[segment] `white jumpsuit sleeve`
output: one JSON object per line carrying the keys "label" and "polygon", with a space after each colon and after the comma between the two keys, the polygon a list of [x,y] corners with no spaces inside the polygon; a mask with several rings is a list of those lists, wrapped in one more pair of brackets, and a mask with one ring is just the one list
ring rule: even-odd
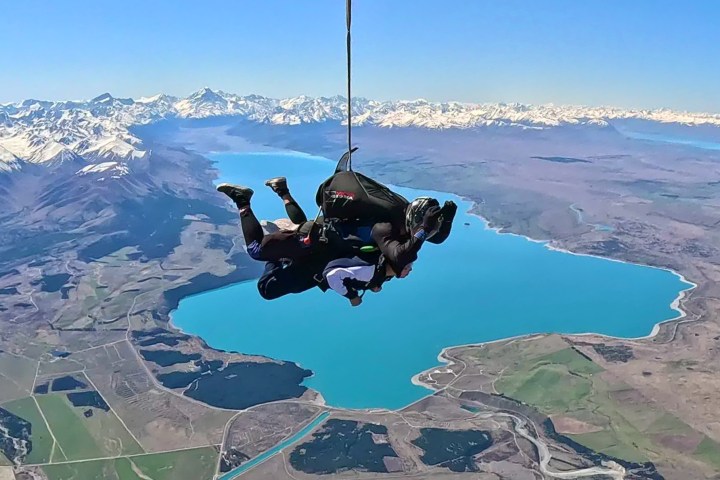
{"label": "white jumpsuit sleeve", "polygon": [[348,290],[345,285],[345,279],[349,278],[368,283],[373,277],[376,269],[372,266],[354,266],[352,267],[340,267],[331,269],[326,275],[328,286],[342,296],[347,296]]}

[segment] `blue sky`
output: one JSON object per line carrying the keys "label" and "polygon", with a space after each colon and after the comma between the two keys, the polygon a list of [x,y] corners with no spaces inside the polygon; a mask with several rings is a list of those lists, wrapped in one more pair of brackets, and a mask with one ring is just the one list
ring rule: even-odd
{"label": "blue sky", "polygon": [[[409,99],[605,105],[645,108],[663,107],[720,112],[720,2],[704,0],[355,0],[353,16],[354,94],[376,99]],[[274,97],[341,94],[345,91],[344,0],[57,0],[4,1],[0,18],[0,103],[28,98],[73,99],[89,98],[107,91],[117,96],[143,96],[162,92],[183,96],[204,86],[242,94],[256,93]]]}

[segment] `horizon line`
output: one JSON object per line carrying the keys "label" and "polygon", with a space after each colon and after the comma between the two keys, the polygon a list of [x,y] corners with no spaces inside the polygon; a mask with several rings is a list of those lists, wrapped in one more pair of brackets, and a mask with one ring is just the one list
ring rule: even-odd
{"label": "horizon line", "polygon": [[[352,96],[353,100],[375,101],[382,103],[424,102],[437,105],[448,104],[456,104],[469,106],[476,105],[514,105],[532,107],[555,107],[566,108],[570,107],[598,109],[609,109],[633,112],[651,112],[664,111],[702,115],[706,115],[720,118],[720,112],[707,111],[679,110],[668,107],[640,108],[634,107],[624,107],[607,104],[587,104],[547,102],[543,103],[527,103],[516,101],[487,101],[483,102],[473,101],[448,100],[436,101],[420,97],[413,99],[388,99],[378,100],[362,96]],[[29,97],[24,99],[0,103],[0,106],[13,106],[31,100],[41,102],[62,103],[67,102],[86,103],[108,94],[111,98],[123,100],[129,99],[138,102],[144,99],[149,99],[163,95],[181,100],[185,99],[197,93],[208,90],[214,93],[219,93],[243,97],[256,96],[273,100],[285,100],[303,97],[314,99],[326,99],[338,97],[347,100],[346,96],[339,93],[332,95],[322,95],[316,96],[305,94],[292,96],[276,97],[253,93],[240,94],[205,86],[183,96],[168,94],[162,92],[151,95],[144,95],[137,97],[116,96],[107,91],[101,93],[90,98],[77,99],[50,100],[41,98]]]}

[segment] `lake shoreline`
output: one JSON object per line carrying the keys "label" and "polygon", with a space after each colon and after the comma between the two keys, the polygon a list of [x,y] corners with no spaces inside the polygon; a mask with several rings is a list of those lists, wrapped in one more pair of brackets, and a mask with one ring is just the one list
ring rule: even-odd
{"label": "lake shoreline", "polygon": [[[472,209],[466,212],[469,215],[479,218],[484,223],[487,230],[493,231],[499,235],[510,235],[520,237],[534,243],[542,244],[549,250],[576,256],[595,258],[607,261],[636,266],[655,269],[668,272],[678,277],[680,281],[688,285],[688,287],[680,291],[677,296],[670,304],[670,308],[676,311],[678,315],[672,318],[658,322],[654,325],[652,330],[648,335],[636,337],[629,337],[615,336],[593,332],[575,333],[566,335],[594,335],[603,336],[609,338],[627,340],[637,340],[653,338],[658,332],[661,325],[669,322],[681,320],[687,316],[686,312],[681,308],[683,302],[692,290],[698,287],[698,284],[689,280],[682,274],[670,268],[629,261],[587,253],[576,252],[551,244],[556,240],[546,240],[534,239],[525,235],[502,231],[502,229],[497,227],[491,227],[488,220],[481,215],[472,211]],[[472,203],[474,208],[477,204],[466,198],[462,197],[465,200]]]}
{"label": "lake shoreline", "polygon": [[[655,323],[651,331],[648,335],[636,337],[628,337],[616,336],[594,332],[589,332],[565,334],[557,333],[566,336],[594,336],[618,340],[628,340],[632,341],[653,339],[659,332],[662,325],[667,323],[680,321],[687,316],[687,312],[682,309],[682,304],[689,299],[690,292],[698,287],[698,284],[689,280],[682,274],[670,268],[644,264],[586,253],[574,252],[552,244],[553,240],[542,240],[511,232],[503,232],[502,228],[490,226],[490,222],[483,216],[473,211],[478,204],[465,197],[456,195],[472,204],[472,208],[465,213],[478,218],[484,223],[486,229],[494,232],[499,235],[510,235],[523,238],[530,242],[543,244],[546,249],[572,255],[589,257],[626,264],[657,269],[669,272],[678,277],[683,283],[687,284],[688,288],[681,290],[676,298],[671,303],[669,307],[679,313],[675,317]],[[540,336],[548,335],[550,333],[529,333],[520,335],[482,342],[446,346],[442,349],[437,358],[439,365],[418,373],[411,378],[411,382],[415,385],[423,387],[433,392],[429,396],[440,390],[433,385],[423,382],[420,377],[439,368],[448,368],[455,364],[454,360],[447,354],[454,349],[480,347],[497,343],[519,340],[528,340]],[[406,408],[417,402],[413,402],[402,409]]]}
{"label": "lake shoreline", "polygon": [[[682,305],[689,296],[689,292],[698,286],[694,283],[689,281],[681,274],[669,268],[649,265],[590,254],[574,252],[551,244],[554,240],[543,240],[535,239],[525,235],[504,231],[500,228],[490,226],[490,222],[481,215],[473,211],[477,208],[477,203],[457,194],[449,192],[437,192],[455,196],[470,204],[466,214],[479,219],[483,224],[485,229],[493,231],[499,235],[509,235],[521,237],[530,242],[543,244],[548,250],[580,256],[592,257],[636,266],[647,267],[667,271],[678,277],[681,281],[689,286],[679,292],[677,296],[670,304],[670,308],[677,312],[677,316],[655,323],[649,335],[634,337],[615,336],[592,332],[571,334],[566,334],[574,336],[590,335],[627,340],[638,340],[652,338],[658,333],[662,324],[680,320],[686,316],[686,312],[682,309]],[[489,341],[466,344],[457,344],[444,347],[438,355],[437,360],[442,364],[449,364],[453,361],[447,356],[447,352],[453,349],[472,346],[478,346],[517,339],[528,338],[545,334],[530,333],[511,337],[507,337]],[[258,152],[245,151],[240,154],[301,156],[326,161],[332,165],[334,161],[326,158],[304,152],[283,149],[270,151]],[[419,376],[426,372],[434,370],[437,366],[412,376],[411,381],[414,385],[421,386],[435,392],[435,388],[420,381]],[[408,405],[396,409],[376,408],[353,408],[337,407],[348,410],[369,411],[399,411],[405,409]],[[174,324],[172,316],[176,309],[168,313],[170,327],[182,332],[181,328]],[[235,152],[224,151],[226,152],[205,152],[204,155],[223,154],[230,154]],[[425,396],[420,399],[413,401],[410,405],[422,400]],[[234,283],[220,288],[237,285]],[[200,338],[207,344],[199,335],[190,334]],[[287,360],[300,366],[298,362]],[[194,296],[204,292],[197,292]],[[312,388],[314,392],[321,393]],[[184,298],[177,303],[183,302]]]}

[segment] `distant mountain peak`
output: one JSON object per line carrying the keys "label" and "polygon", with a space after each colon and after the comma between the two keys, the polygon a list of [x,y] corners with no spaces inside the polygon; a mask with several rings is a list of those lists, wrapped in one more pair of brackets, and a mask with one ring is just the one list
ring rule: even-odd
{"label": "distant mountain peak", "polygon": [[21,108],[26,108],[34,106],[41,106],[48,105],[52,102],[38,100],[36,99],[27,99],[23,101],[19,104],[20,109]]}
{"label": "distant mountain peak", "polygon": [[104,103],[113,102],[111,101],[115,99],[114,98],[111,94],[106,92],[96,97],[91,100],[90,101],[94,103]]}
{"label": "distant mountain peak", "polygon": [[188,97],[189,99],[198,100],[210,101],[225,100],[222,95],[221,92],[212,90],[208,87],[203,87],[203,88],[192,94]]}
{"label": "distant mountain peak", "polygon": [[149,97],[142,97],[136,100],[136,103],[147,104],[174,100],[173,98],[165,94],[160,93]]}

